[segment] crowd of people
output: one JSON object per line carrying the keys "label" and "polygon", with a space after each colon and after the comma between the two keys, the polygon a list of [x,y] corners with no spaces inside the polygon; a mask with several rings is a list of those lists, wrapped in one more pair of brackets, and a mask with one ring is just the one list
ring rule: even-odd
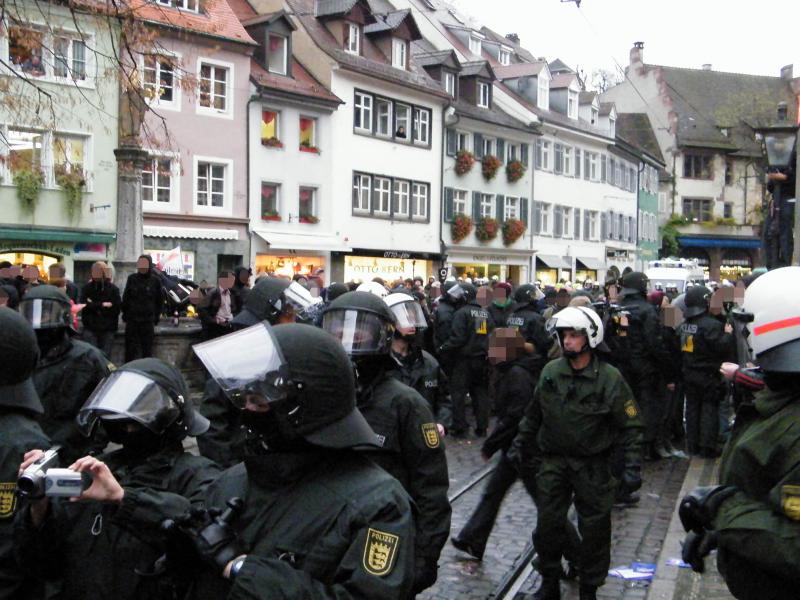
{"label": "crowd of people", "polygon": [[[519,478],[536,504],[535,563],[543,578],[535,600],[558,600],[563,579],[578,579],[581,600],[594,600],[609,570],[612,507],[638,503],[643,461],[722,457],[721,486],[696,491],[681,502],[681,517],[689,532],[683,558],[698,570],[709,551],[719,544],[720,568],[740,598],[790,598],[800,580],[800,487],[797,382],[800,315],[790,302],[776,308],[775,295],[788,284],[800,290],[800,268],[781,269],[715,290],[696,284],[681,294],[653,289],[640,271],[597,284],[547,286],[462,278],[332,283],[323,288],[319,279],[253,276],[246,267],[219,274],[216,286],[191,292],[192,310],[201,321],[204,341],[193,347],[208,376],[200,402],[194,403],[180,370],[152,356],[156,325],[165,311],[165,289],[148,256],[142,256],[121,295],[106,264],[94,264],[91,280],[80,289],[65,278],[62,265],[51,268],[49,283],[4,264],[0,270],[0,422],[0,598],[412,598],[437,582],[439,556],[448,539],[459,550],[480,561],[505,494]],[[483,459],[499,456],[473,515],[452,537],[445,440],[475,439]],[[37,461],[57,446],[60,466],[81,474],[82,492],[63,493]],[[125,363],[117,367],[109,359],[120,317],[125,323]],[[15,483],[22,472],[46,482],[21,494]],[[186,452],[184,441],[195,437],[198,453]],[[742,564],[758,575],[741,580]]]}

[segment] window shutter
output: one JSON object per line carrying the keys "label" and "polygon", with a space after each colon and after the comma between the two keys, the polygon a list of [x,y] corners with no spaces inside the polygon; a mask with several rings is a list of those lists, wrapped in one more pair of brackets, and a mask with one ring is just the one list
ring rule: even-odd
{"label": "window shutter", "polygon": [[476,158],[481,159],[483,158],[483,135],[476,133],[474,135],[474,154]]}
{"label": "window shutter", "polygon": [[501,163],[505,164],[506,160],[505,153],[505,141],[499,137],[496,141],[496,155],[499,159]]}
{"label": "window shutter", "polygon": [[529,146],[526,144],[521,144],[520,149],[520,160],[526,168],[529,166]]}
{"label": "window shutter", "polygon": [[605,183],[607,180],[607,158],[605,155],[601,155],[601,182]]}
{"label": "window shutter", "polygon": [[584,209],[583,214],[583,240],[589,240],[590,226],[590,211]]}
{"label": "window shutter", "polygon": [[576,178],[580,178],[581,174],[581,149],[576,147],[574,150],[575,157],[574,158],[575,162],[574,175]]}
{"label": "window shutter", "polygon": [[635,219],[632,217],[628,217],[629,223],[629,242],[636,242],[636,232],[635,230],[636,226]]}
{"label": "window shutter", "polygon": [[445,200],[444,205],[444,222],[452,222],[454,219],[454,190],[451,188],[444,188],[444,196]]}
{"label": "window shutter", "polygon": [[578,208],[574,208],[574,226],[573,239],[580,239],[581,221],[581,210]]}
{"label": "window shutter", "polygon": [[554,144],[554,172],[557,174],[561,174],[563,171],[563,147],[559,144]]}
{"label": "window shutter", "polygon": [[448,156],[455,156],[457,152],[457,135],[455,130],[448,128],[446,131],[446,152]]}
{"label": "window shutter", "polygon": [[354,174],[352,180],[352,208],[357,209],[358,207],[359,193],[357,189],[358,176]]}
{"label": "window shutter", "polygon": [[535,233],[541,233],[541,203],[534,201],[533,205],[534,217],[534,226],[533,228]]}
{"label": "window shutter", "polygon": [[617,177],[616,162],[614,158],[609,158],[608,167],[608,179],[609,183],[616,186],[618,184]]}
{"label": "window shutter", "polygon": [[520,215],[521,219],[525,224],[527,228],[529,221],[529,215],[528,198],[520,198],[519,203],[520,201]]}
{"label": "window shutter", "polygon": [[601,228],[601,233],[600,237],[602,241],[608,239],[608,223],[607,214],[604,212],[600,214]]}
{"label": "window shutter", "polygon": [[477,223],[477,222],[481,217],[480,206],[481,196],[481,192],[473,192],[473,221]]}
{"label": "window shutter", "polygon": [[503,223],[504,219],[504,209],[505,199],[503,195],[497,194],[496,197],[496,218],[499,223]]}
{"label": "window shutter", "polygon": [[590,155],[588,152],[584,152],[584,179],[589,181],[590,177]]}
{"label": "window shutter", "polygon": [[553,229],[554,233],[554,237],[561,237],[563,230],[563,223],[562,208],[560,205],[556,205],[554,211],[554,227]]}

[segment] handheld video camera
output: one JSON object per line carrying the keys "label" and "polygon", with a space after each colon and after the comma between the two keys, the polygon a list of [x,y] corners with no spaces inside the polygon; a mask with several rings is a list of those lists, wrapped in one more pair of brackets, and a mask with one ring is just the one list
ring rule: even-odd
{"label": "handheld video camera", "polygon": [[51,497],[77,497],[91,485],[92,478],[90,473],[83,473],[58,467],[59,462],[58,455],[60,447],[56,446],[44,453],[44,455],[25,469],[19,477],[17,483],[17,489],[19,494],[30,499],[40,499],[46,496]]}

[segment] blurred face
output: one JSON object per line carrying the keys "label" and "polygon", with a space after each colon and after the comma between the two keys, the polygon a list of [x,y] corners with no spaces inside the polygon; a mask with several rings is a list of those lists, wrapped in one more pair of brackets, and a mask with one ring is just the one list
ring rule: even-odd
{"label": "blurred face", "polygon": [[270,411],[269,402],[261,394],[246,394],[245,401],[245,405],[244,410],[263,413]]}
{"label": "blurred face", "polygon": [[570,297],[568,293],[559,293],[556,297],[556,306],[563,308],[569,305]]}
{"label": "blurred face", "polygon": [[248,271],[246,270],[242,270],[239,274],[239,282],[242,284],[246,285],[249,283],[250,275]]}
{"label": "blurred face", "polygon": [[39,276],[39,271],[37,267],[33,266],[28,266],[23,269],[22,273],[23,279],[27,282],[34,282],[38,280]]}
{"label": "blurred face", "polygon": [[93,265],[91,269],[91,276],[94,281],[102,281],[105,277],[105,271],[101,265]]}
{"label": "blurred face", "polygon": [[584,347],[588,345],[588,339],[586,335],[572,329],[566,329],[561,334],[563,350],[568,353],[580,353]]}
{"label": "blurred face", "polygon": [[513,361],[520,357],[524,352],[524,340],[519,332],[514,328],[499,328],[494,330],[489,339],[488,359],[491,365],[495,365],[500,363]]}
{"label": "blurred face", "polygon": [[493,299],[499,303],[503,303],[507,300],[508,296],[507,290],[503,287],[496,287],[493,291]]}
{"label": "blurred face", "polygon": [[492,290],[485,286],[478,289],[477,294],[477,300],[479,305],[483,307],[487,306],[491,303],[492,299]]}
{"label": "blurred face", "polygon": [[199,288],[192,290],[189,295],[189,299],[191,304],[196,305],[202,300],[203,294]]}
{"label": "blurred face", "polygon": [[145,258],[139,258],[137,261],[137,270],[140,274],[144,274],[148,273],[150,265],[148,260]]}
{"label": "blurred face", "polygon": [[225,290],[231,289],[235,282],[235,278],[233,274],[228,274],[224,276],[219,278],[218,279],[218,284],[220,289]]}
{"label": "blurred face", "polygon": [[51,265],[48,270],[49,279],[59,279],[65,277],[65,270],[62,266],[58,265]]}
{"label": "blurred face", "polygon": [[0,290],[0,307],[4,307],[7,306],[9,298],[4,290]]}

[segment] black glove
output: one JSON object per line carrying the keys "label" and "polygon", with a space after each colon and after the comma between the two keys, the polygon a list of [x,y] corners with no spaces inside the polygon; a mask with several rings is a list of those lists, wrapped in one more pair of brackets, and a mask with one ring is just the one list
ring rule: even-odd
{"label": "black glove", "polygon": [[735,493],[737,489],[731,486],[708,486],[696,488],[684,497],[680,504],[679,515],[682,525],[686,531],[694,531],[700,533],[704,530],[710,528],[718,510],[723,501]]}
{"label": "black glove", "polygon": [[704,558],[714,549],[718,547],[718,533],[714,531],[705,530],[700,533],[693,531],[688,533],[683,543],[682,554],[682,560],[691,566],[692,570],[702,574],[705,570]]}
{"label": "black glove", "polygon": [[624,468],[621,483],[627,493],[632,493],[640,489],[642,485],[641,471],[641,467],[637,465],[629,465]]}
{"label": "black glove", "polygon": [[425,590],[433,586],[437,579],[438,567],[436,559],[428,557],[418,556],[415,562],[415,577],[412,591],[415,596]]}

